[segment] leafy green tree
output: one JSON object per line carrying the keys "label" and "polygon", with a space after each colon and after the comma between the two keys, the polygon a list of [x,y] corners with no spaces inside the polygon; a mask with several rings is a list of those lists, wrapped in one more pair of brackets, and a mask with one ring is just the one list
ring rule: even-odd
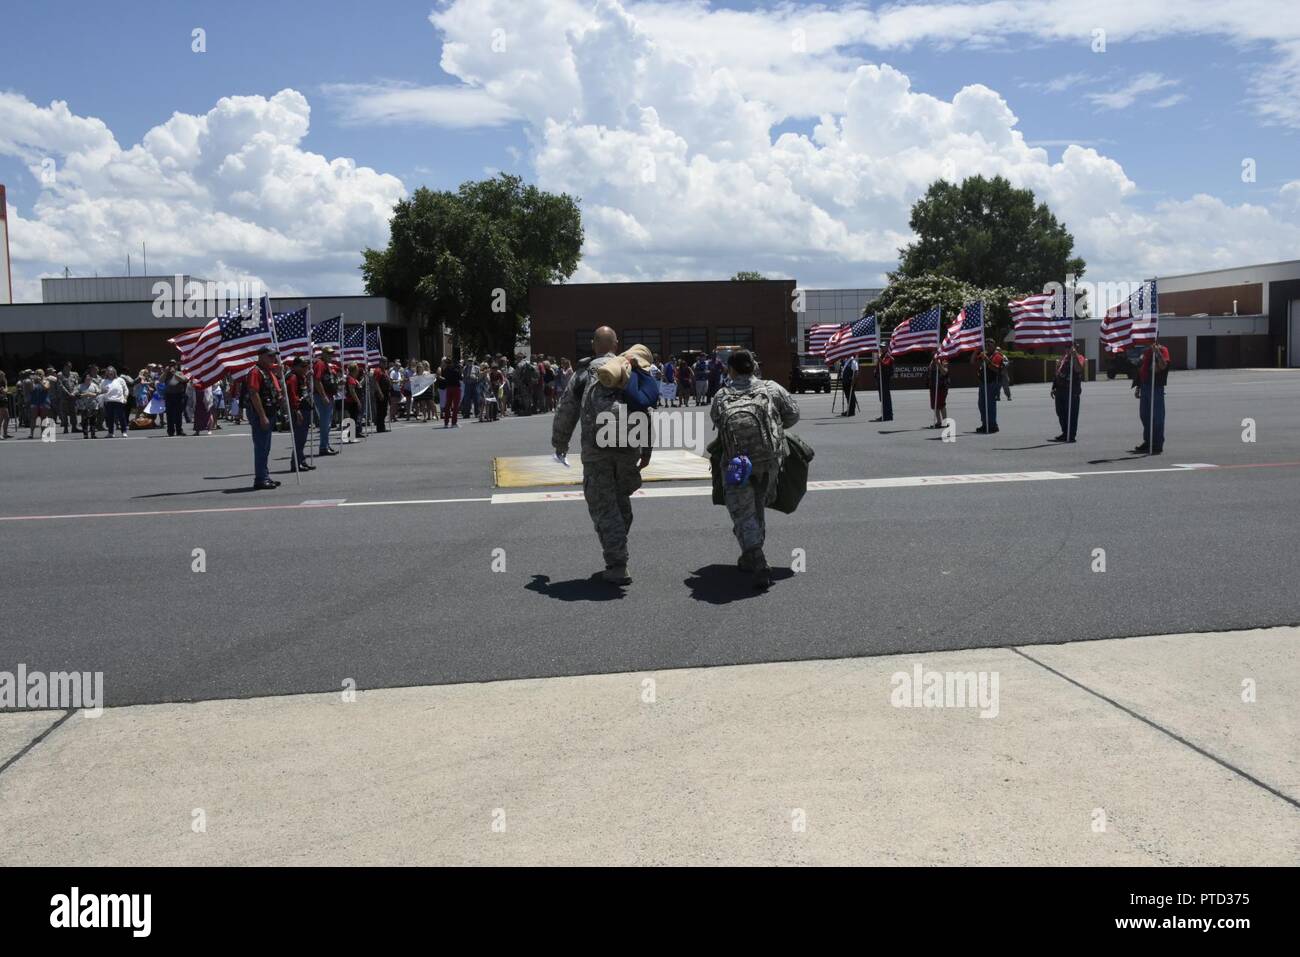
{"label": "leafy green tree", "polygon": [[765,279],[763,275],[756,271],[739,271],[731,277],[731,281],[761,281]]}
{"label": "leafy green tree", "polygon": [[986,327],[988,335],[1000,342],[1005,340],[1011,324],[1007,303],[1023,295],[1009,286],[981,287],[945,275],[927,274],[916,277],[902,277],[893,272],[889,284],[881,296],[866,308],[876,314],[883,330],[889,331],[904,319],[935,306],[942,307],[941,332],[946,333],[947,327],[965,303],[983,301],[986,305]]}
{"label": "leafy green tree", "polygon": [[930,273],[945,276],[983,288],[1008,287],[1027,293],[1042,291],[1047,282],[1064,283],[1069,272],[1080,278],[1086,267],[1083,259],[1073,255],[1074,238],[1043,202],[1036,202],[1032,190],[1013,188],[1006,178],[974,176],[957,185],[939,179],[911,209],[910,225],[917,239],[900,250],[899,277],[916,278]]}
{"label": "leafy green tree", "polygon": [[420,188],[394,206],[388,245],[384,250],[364,249],[362,267],[367,294],[388,296],[419,323],[425,335],[438,335],[445,324],[459,344],[479,354],[488,352],[511,354],[528,315],[528,287],[565,280],[575,271],[581,254],[583,232],[578,201],[566,194],[555,195],[526,184],[519,177],[502,174],[488,180],[463,183],[456,192]]}

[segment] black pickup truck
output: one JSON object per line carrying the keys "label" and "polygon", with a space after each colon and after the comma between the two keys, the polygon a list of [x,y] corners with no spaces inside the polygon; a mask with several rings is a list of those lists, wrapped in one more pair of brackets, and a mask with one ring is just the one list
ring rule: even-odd
{"label": "black pickup truck", "polygon": [[831,389],[831,372],[821,357],[805,354],[792,356],[789,388],[791,392],[803,393],[808,391],[829,393]]}

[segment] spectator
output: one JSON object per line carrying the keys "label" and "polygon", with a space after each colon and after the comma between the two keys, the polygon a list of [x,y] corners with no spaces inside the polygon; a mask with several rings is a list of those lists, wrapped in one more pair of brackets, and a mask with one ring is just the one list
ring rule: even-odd
{"label": "spectator", "polygon": [[178,437],[184,435],[185,408],[188,379],[182,375],[175,362],[170,362],[165,365],[162,378],[167,429],[167,437]]}
{"label": "spectator", "polygon": [[34,433],[37,428],[43,429],[45,420],[49,414],[50,398],[49,381],[44,374],[38,370],[33,376],[32,385],[29,395],[29,402],[31,409],[31,426],[29,432],[29,439],[34,437]]}
{"label": "spectator", "polygon": [[114,368],[110,366],[106,370],[101,386],[103,395],[103,407],[106,426],[109,438],[114,437],[116,427],[119,437],[125,438],[127,431],[127,411],[128,387],[124,378],[119,376]]}
{"label": "spectator", "polygon": [[78,397],[77,404],[81,419],[81,429],[83,438],[97,438],[98,418],[100,407],[101,388],[89,369],[84,375],[78,389]]}
{"label": "spectator", "polygon": [[442,408],[443,428],[458,429],[458,417],[461,401],[461,369],[453,362],[447,361],[442,373],[445,384],[446,400]]}
{"label": "spectator", "polygon": [[10,403],[11,399],[6,375],[0,369],[0,438],[9,439]]}

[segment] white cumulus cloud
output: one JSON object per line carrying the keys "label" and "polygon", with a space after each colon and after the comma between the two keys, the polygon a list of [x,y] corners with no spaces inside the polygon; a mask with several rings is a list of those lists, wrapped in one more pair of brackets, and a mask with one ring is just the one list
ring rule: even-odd
{"label": "white cumulus cloud", "polygon": [[75,274],[121,271],[126,255],[147,244],[152,272],[188,272],[210,278],[258,277],[276,294],[359,291],[360,248],[385,243],[391,206],[405,193],[401,180],[342,158],[330,159],[301,148],[309,127],[310,108],[303,94],[288,88],[270,96],[225,96],[204,115],[176,114],[147,132],[137,144],[123,148],[101,120],[76,115],[64,101],[40,106],[15,93],[0,93],[0,153],[17,158],[27,166],[42,189],[31,209],[21,214],[11,207],[11,245],[17,284],[24,298],[34,298],[37,276],[61,275],[65,265]]}
{"label": "white cumulus cloud", "polygon": [[[747,12],[712,7],[699,3],[570,3],[565,0],[455,0],[429,17],[443,37],[441,66],[460,81],[508,102],[526,119],[538,183],[582,197],[588,239],[580,279],[722,277],[745,267],[798,278],[803,284],[876,284],[895,263],[898,247],[909,241],[909,207],[935,179],[998,174],[1035,191],[1072,230],[1094,280],[1121,280],[1156,269],[1184,271],[1225,262],[1252,262],[1300,241],[1300,228],[1261,205],[1233,206],[1202,196],[1141,210],[1135,201],[1139,191],[1118,162],[1092,147],[1071,144],[1054,163],[1044,149],[1030,145],[1003,95],[983,84],[965,86],[948,99],[915,90],[908,76],[886,62],[864,63],[842,52],[849,42],[894,49],[918,42],[953,43],[969,32],[1086,41],[1096,20],[1059,3],[1057,28],[1027,24],[1030,4],[936,4],[880,10],[784,6]],[[1099,96],[1098,105],[1116,109],[1148,97],[1160,98],[1153,106],[1173,105],[1177,81],[1152,72]],[[1150,19],[1105,0],[1113,42],[1150,26]],[[816,115],[812,132],[772,134],[776,123]],[[507,53],[492,49],[492,37],[505,38]]]}

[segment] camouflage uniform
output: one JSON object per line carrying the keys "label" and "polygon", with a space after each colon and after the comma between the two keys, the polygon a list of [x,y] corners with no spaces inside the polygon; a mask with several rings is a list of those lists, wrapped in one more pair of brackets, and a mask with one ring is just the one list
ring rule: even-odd
{"label": "camouflage uniform", "polygon": [[581,424],[581,460],[584,472],[583,485],[584,497],[602,548],[607,569],[625,567],[628,561],[627,538],[633,516],[629,497],[643,484],[638,466],[641,450],[636,448],[600,447],[596,440],[600,426],[596,418],[601,411],[612,410],[618,393],[600,384],[594,372],[615,356],[611,353],[580,365],[579,370],[571,379],[556,410],[553,422],[552,446],[558,453],[566,454],[575,427]]}
{"label": "camouflage uniform", "polygon": [[[765,540],[765,505],[775,497],[777,478],[784,455],[784,442],[780,441],[774,458],[767,462],[755,462],[750,481],[741,486],[724,486],[725,503],[733,523],[733,530],[742,550],[742,563],[760,553]],[[771,434],[779,438],[799,420],[799,409],[793,397],[777,383],[747,376],[736,376],[729,385],[718,392],[710,410],[711,418],[716,428],[722,419],[728,399],[735,395],[763,388],[770,395],[773,419]]]}

